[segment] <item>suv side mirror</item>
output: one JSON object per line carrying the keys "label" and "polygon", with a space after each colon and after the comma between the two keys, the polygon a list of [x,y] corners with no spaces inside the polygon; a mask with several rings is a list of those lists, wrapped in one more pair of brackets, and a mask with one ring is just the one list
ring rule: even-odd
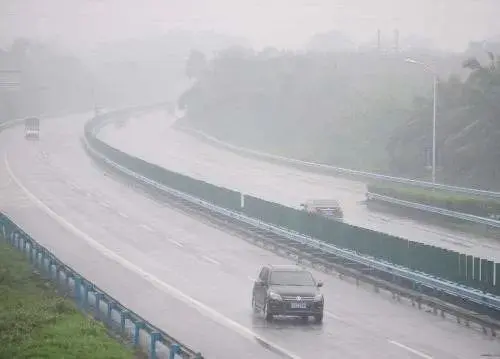
{"label": "suv side mirror", "polygon": [[323,282],[322,281],[318,281],[317,283],[317,287],[322,287],[323,286]]}

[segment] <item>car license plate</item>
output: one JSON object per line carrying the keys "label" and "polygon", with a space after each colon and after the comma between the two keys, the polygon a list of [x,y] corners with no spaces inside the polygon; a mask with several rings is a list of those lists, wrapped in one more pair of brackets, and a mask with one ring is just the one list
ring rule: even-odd
{"label": "car license plate", "polygon": [[305,309],[307,308],[307,304],[304,302],[292,302],[291,305],[291,309]]}

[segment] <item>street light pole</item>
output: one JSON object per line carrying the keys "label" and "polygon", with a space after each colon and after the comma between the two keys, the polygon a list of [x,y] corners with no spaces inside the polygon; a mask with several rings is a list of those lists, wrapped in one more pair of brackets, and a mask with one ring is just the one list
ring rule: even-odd
{"label": "street light pole", "polygon": [[432,183],[435,184],[436,182],[436,123],[437,101],[437,94],[438,78],[437,73],[433,70],[426,64],[422,62],[409,58],[405,59],[406,62],[420,65],[424,67],[424,69],[432,73],[433,77],[433,113],[432,136]]}
{"label": "street light pole", "polygon": [[435,184],[436,180],[436,126],[437,92],[437,76],[434,72],[433,77],[433,133],[432,138],[433,136],[432,153],[432,183]]}

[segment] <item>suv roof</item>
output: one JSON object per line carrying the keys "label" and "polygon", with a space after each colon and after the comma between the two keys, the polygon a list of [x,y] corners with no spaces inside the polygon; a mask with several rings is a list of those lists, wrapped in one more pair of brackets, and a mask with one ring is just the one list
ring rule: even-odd
{"label": "suv roof", "polygon": [[340,204],[338,200],[334,199],[311,199],[305,201],[305,204],[309,206],[318,207],[327,207],[331,206],[336,207],[340,207]]}
{"label": "suv roof", "polygon": [[296,265],[274,265],[270,264],[268,265],[267,265],[271,271],[275,270],[284,271],[303,271],[307,270]]}

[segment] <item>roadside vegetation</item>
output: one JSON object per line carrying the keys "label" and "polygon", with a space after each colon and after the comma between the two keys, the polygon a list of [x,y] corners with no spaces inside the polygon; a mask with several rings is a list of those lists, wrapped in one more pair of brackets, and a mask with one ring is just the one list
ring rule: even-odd
{"label": "roadside vegetation", "polygon": [[56,358],[131,359],[137,357],[131,349],[127,348],[111,337],[104,326],[91,318],[85,316],[78,311],[71,300],[64,298],[49,281],[44,280],[40,275],[34,272],[24,256],[0,239],[0,358],[11,359],[34,358],[44,358],[51,359]]}
{"label": "roadside vegetation", "polygon": [[411,202],[418,203],[449,210],[459,212],[470,214],[478,216],[500,220],[500,200],[486,199],[473,196],[452,193],[440,190],[436,190],[399,185],[389,184],[370,184],[366,186],[368,192],[387,196]]}
{"label": "roadside vegetation", "polygon": [[269,49],[259,52],[238,48],[225,50],[210,59],[198,52],[193,52],[187,61],[186,73],[192,80],[192,86],[179,99],[179,106],[184,112],[183,122],[230,143],[288,157],[354,169],[422,180],[430,180],[430,163],[432,144],[432,116],[433,112],[432,77],[423,67],[406,62],[407,57],[431,65],[438,74],[437,131],[437,182],[500,192],[500,149],[498,145],[500,136],[500,62],[496,54],[500,54],[500,43],[492,43],[487,52],[475,43],[462,53],[441,53],[428,50],[387,53],[368,50],[361,52],[348,51],[295,53]]}

